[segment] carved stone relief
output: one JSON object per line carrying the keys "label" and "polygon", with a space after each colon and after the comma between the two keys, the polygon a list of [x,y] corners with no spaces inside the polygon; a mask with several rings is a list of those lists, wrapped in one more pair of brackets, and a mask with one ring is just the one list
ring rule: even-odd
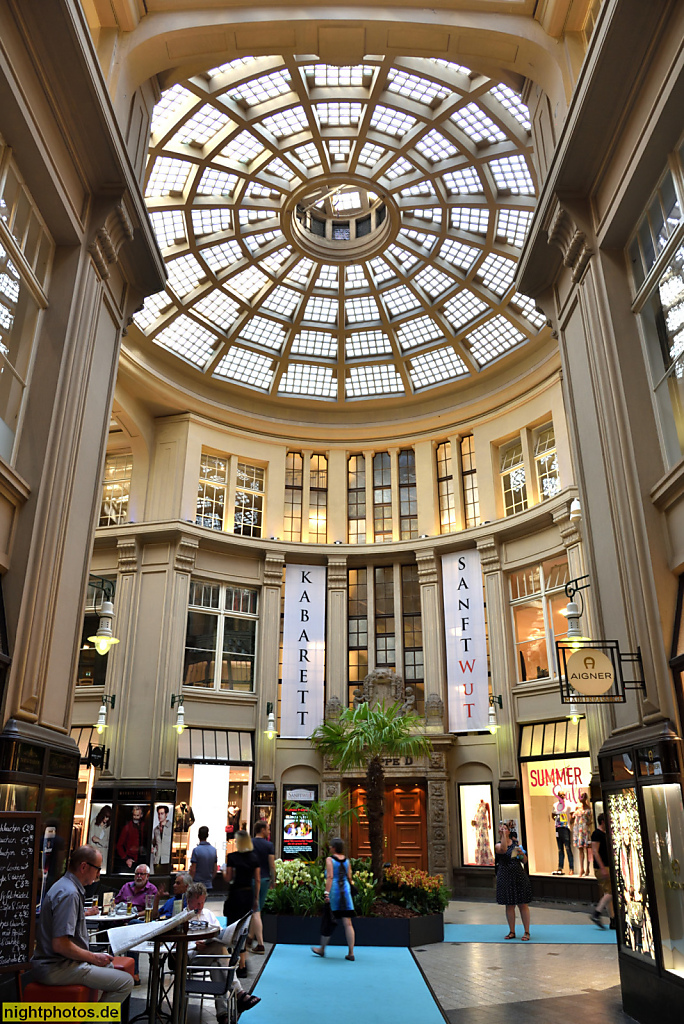
{"label": "carved stone relief", "polygon": [[444,703],[438,694],[433,692],[428,695],[425,701],[425,722],[427,727],[443,729],[444,719]]}
{"label": "carved stone relief", "polygon": [[563,265],[570,269],[573,283],[577,283],[593,252],[586,235],[577,225],[572,217],[558,201],[550,216],[547,228],[548,243],[557,247],[561,252]]}
{"label": "carved stone relief", "polygon": [[428,791],[427,796],[428,808],[427,831],[428,857],[428,870],[430,874],[440,874],[446,877],[448,867],[447,850],[447,837],[448,831],[446,789],[446,782],[438,780],[428,780]]}

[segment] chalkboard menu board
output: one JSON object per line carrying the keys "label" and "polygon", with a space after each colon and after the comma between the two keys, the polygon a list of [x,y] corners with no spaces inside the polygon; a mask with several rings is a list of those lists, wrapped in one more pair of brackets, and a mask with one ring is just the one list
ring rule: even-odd
{"label": "chalkboard menu board", "polygon": [[38,837],[40,815],[36,813],[0,812],[0,971],[14,970],[27,965],[32,953],[37,895]]}

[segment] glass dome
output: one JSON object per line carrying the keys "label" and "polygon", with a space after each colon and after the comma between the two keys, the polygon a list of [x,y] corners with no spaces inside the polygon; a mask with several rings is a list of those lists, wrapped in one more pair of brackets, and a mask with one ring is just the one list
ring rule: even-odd
{"label": "glass dome", "polygon": [[148,298],[134,322],[149,341],[169,351],[208,378],[271,395],[330,402],[419,395],[427,390],[468,381],[539,333],[545,322],[531,300],[513,289],[515,265],[536,203],[528,111],[515,90],[446,60],[369,58],[361,66],[339,67],[318,63],[315,58],[243,57],[167,88],[154,111],[145,196],[170,279],[165,291]]}

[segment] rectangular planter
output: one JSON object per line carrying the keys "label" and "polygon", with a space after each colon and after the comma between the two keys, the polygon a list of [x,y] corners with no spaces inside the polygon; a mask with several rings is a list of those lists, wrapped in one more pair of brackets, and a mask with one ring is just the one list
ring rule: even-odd
{"label": "rectangular planter", "polygon": [[[415,947],[444,941],[444,923],[442,914],[436,914],[406,919],[395,919],[364,917],[353,918],[357,946]],[[265,941],[273,943],[305,945],[318,945],[320,938],[320,918],[285,915],[262,914]],[[330,945],[346,946],[344,927],[340,921],[331,938]]]}

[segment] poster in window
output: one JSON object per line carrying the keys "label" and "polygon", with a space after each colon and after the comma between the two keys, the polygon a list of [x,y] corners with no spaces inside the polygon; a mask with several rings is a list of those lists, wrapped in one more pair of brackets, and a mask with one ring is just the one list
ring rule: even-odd
{"label": "poster in window", "polygon": [[171,845],[173,826],[173,808],[168,803],[155,804],[153,817],[154,825],[152,836],[150,860],[149,865],[152,873],[169,866],[171,859]]}
{"label": "poster in window", "polygon": [[112,805],[108,803],[93,803],[91,807],[90,820],[86,842],[102,854],[103,873],[107,870],[111,831],[113,822],[113,816]]}
{"label": "poster in window", "polygon": [[464,865],[482,867],[492,867],[494,863],[494,836],[492,802],[492,789],[490,784],[462,784],[459,788],[460,815]]}
{"label": "poster in window", "polygon": [[116,837],[114,871],[118,873],[132,873],[138,863],[148,863],[149,853],[149,804],[130,804],[118,803],[116,809],[115,833]]}
{"label": "poster in window", "polygon": [[317,793],[317,787],[284,787],[284,801],[282,835],[282,860],[299,858],[310,860],[316,858],[316,839],[311,818],[306,813],[312,802],[316,801]]}

